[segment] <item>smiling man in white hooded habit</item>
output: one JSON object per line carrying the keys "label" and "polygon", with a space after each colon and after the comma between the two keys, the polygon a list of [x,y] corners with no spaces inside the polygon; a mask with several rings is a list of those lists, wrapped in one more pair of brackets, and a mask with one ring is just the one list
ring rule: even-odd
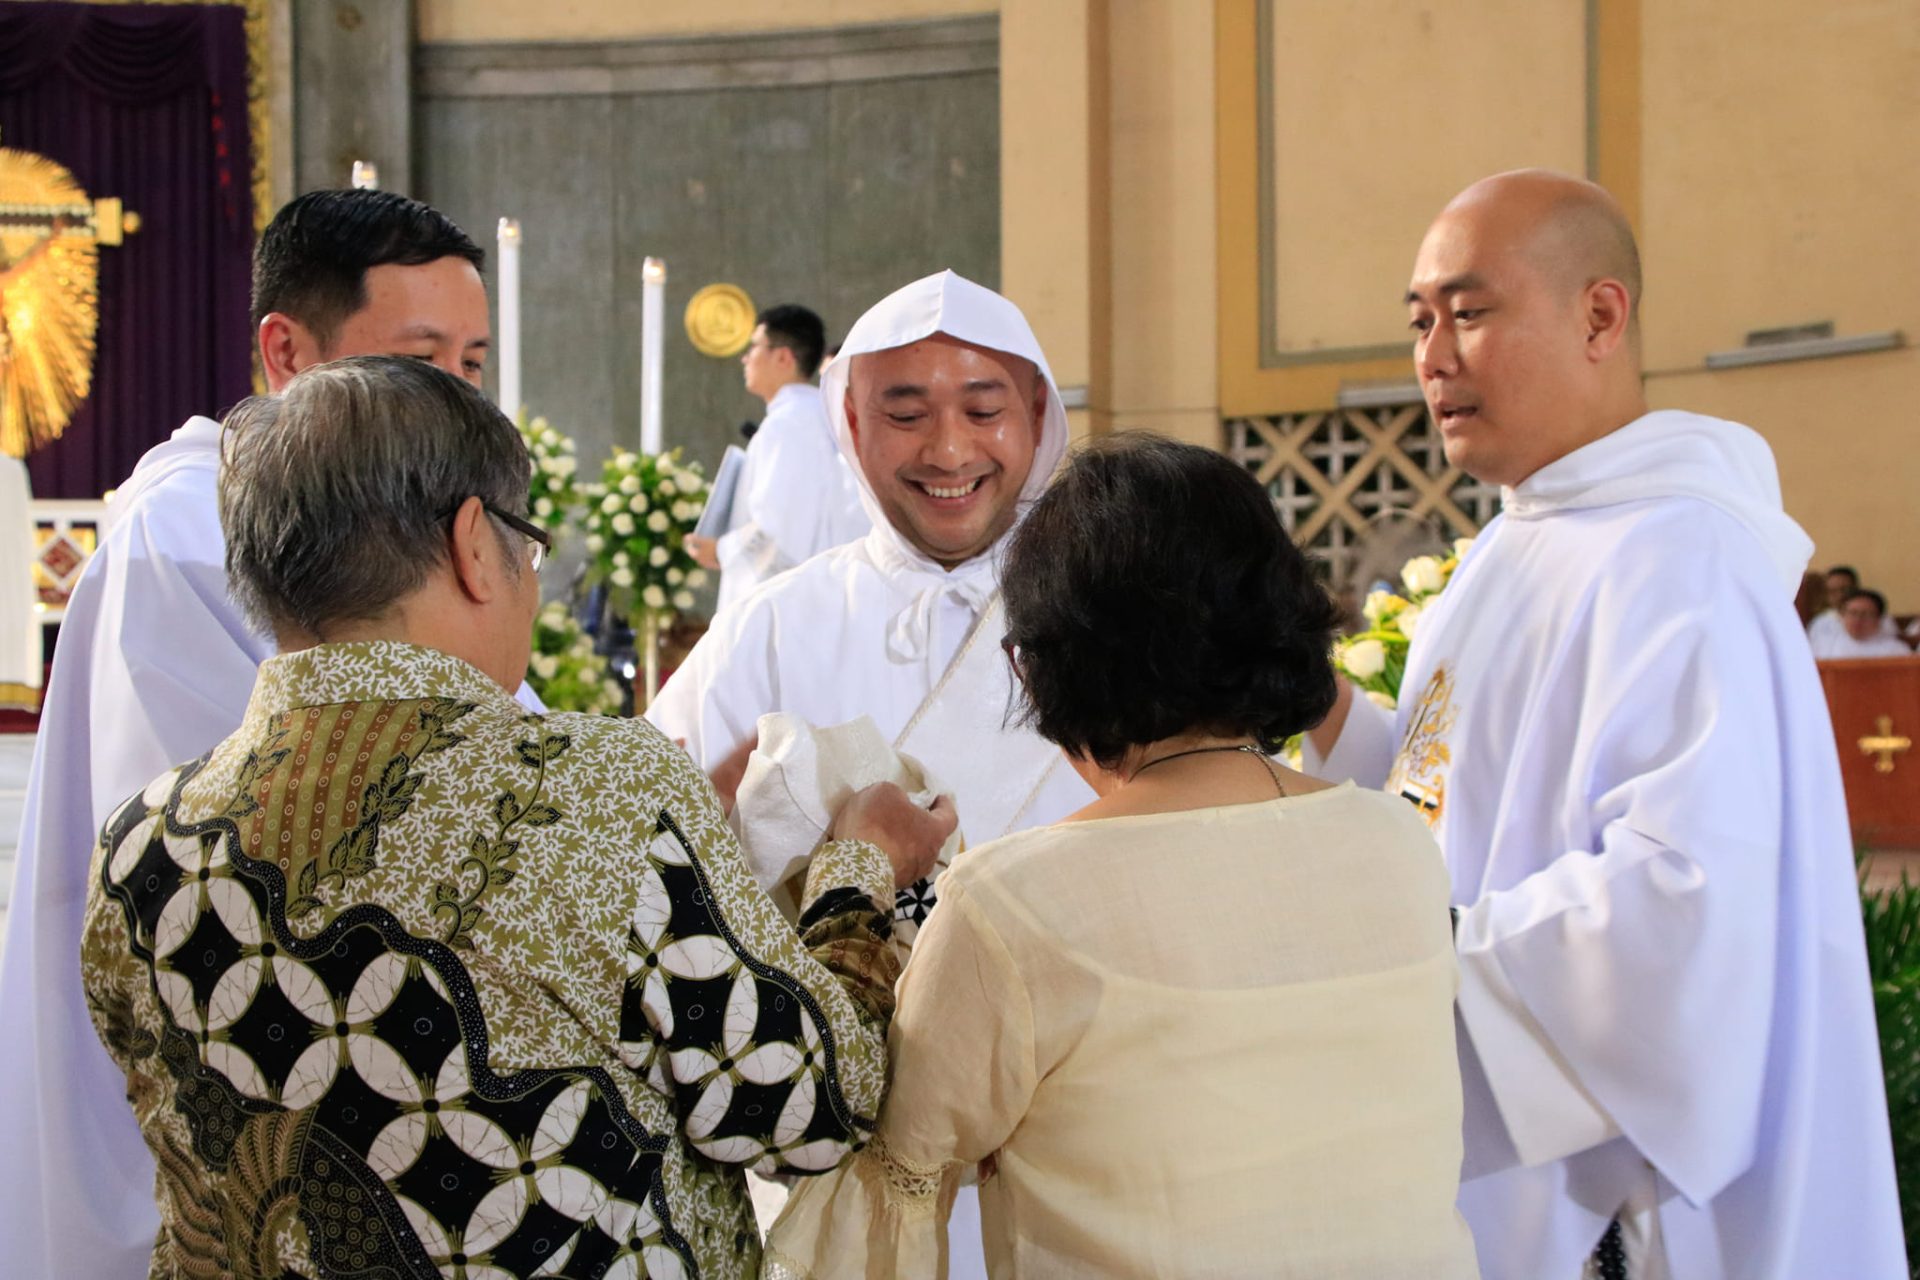
{"label": "smiling man in white hooded habit", "polygon": [[1531,170],[1475,183],[1443,211],[1421,246],[1408,293],[1417,373],[1450,462],[1503,489],[1504,507],[1414,632],[1397,725],[1350,690],[1314,737],[1326,776],[1381,782],[1422,808],[1440,841],[1455,889],[1466,1151],[1461,1199],[1487,1280],[1905,1278],[1884,1091],[1834,739],[1817,675],[1791,604],[1812,544],[1782,510],[1773,456],[1759,436],[1741,425],[1677,411],[1647,412],[1637,352],[1638,256],[1624,214],[1598,186]]}
{"label": "smiling man in white hooded habit", "polygon": [[[820,728],[868,716],[897,751],[923,761],[954,795],[968,844],[1056,821],[1092,802],[1095,796],[1050,743],[1006,719],[1013,692],[997,584],[996,547],[1043,490],[1067,449],[1069,428],[1041,347],[1017,307],[1001,296],[948,271],[908,284],[873,307],[855,324],[821,383],[840,448],[859,478],[873,529],[865,539],[828,551],[771,580],[721,615],[653,705],[648,717],[711,772],[754,737],[760,715],[782,711]],[[953,1276],[984,1275],[972,1191],[955,1210]],[[909,921],[933,905],[925,883],[903,894],[900,910]]]}

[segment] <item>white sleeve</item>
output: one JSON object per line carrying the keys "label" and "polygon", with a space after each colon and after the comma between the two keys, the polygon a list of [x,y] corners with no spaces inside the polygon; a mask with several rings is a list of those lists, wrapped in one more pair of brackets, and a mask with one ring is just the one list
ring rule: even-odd
{"label": "white sleeve", "polygon": [[710,629],[666,682],[645,716],[670,739],[682,744],[703,770],[711,771],[742,743],[756,734],[759,716],[776,708],[772,612],[758,601],[721,610]]}
{"label": "white sleeve", "polygon": [[[1478,1141],[1511,1142],[1509,1157],[1529,1166],[1555,1161],[1623,1133],[1691,1202],[1702,1205],[1749,1166],[1760,1122],[1779,957],[1784,810],[1819,789],[1820,780],[1792,774],[1782,727],[1820,695],[1808,669],[1800,680],[1772,647],[1799,641],[1760,608],[1771,583],[1713,582],[1703,557],[1700,572],[1623,575],[1593,606],[1610,624],[1594,628],[1581,660],[1587,686],[1565,775],[1569,794],[1527,797],[1542,806],[1584,805],[1593,845],[1558,852],[1541,870],[1462,909],[1456,937],[1462,975],[1457,1007],[1470,1044],[1468,1098],[1482,1090],[1497,1107],[1505,1134],[1483,1129]],[[1467,1162],[1473,1172],[1491,1172],[1499,1153],[1476,1149],[1476,1127],[1469,1123]]]}
{"label": "white sleeve", "polygon": [[1395,713],[1377,705],[1356,689],[1340,734],[1332,750],[1322,759],[1309,737],[1302,738],[1303,772],[1331,782],[1352,781],[1361,786],[1379,788],[1385,784],[1397,751]]}

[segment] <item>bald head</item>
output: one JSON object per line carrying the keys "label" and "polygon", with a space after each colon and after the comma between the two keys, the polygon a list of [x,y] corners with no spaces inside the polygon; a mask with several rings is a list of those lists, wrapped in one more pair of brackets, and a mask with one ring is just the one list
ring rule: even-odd
{"label": "bald head", "polygon": [[1645,413],[1637,349],[1637,314],[1641,288],[1639,260],[1630,225],[1613,196],[1593,183],[1541,169],[1496,174],[1465,189],[1441,211],[1422,242],[1406,297],[1414,330],[1416,370],[1451,462],[1485,482],[1509,485]]}
{"label": "bald head", "polygon": [[1642,291],[1640,259],[1632,228],[1617,200],[1598,184],[1547,169],[1523,169],[1495,175],[1470,185],[1446,206],[1439,218],[1468,217],[1489,221],[1520,245],[1536,267],[1573,294],[1601,280],[1616,280],[1625,288],[1630,308],[1629,323],[1637,323]]}

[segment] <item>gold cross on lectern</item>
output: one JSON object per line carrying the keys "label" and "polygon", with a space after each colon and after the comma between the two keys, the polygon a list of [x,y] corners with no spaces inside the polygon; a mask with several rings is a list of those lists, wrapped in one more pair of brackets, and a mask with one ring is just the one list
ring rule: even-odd
{"label": "gold cross on lectern", "polygon": [[1862,737],[1857,741],[1862,753],[1879,756],[1874,765],[1876,772],[1887,774],[1895,770],[1894,756],[1908,751],[1913,744],[1908,737],[1894,735],[1892,718],[1884,715],[1877,718],[1877,735]]}

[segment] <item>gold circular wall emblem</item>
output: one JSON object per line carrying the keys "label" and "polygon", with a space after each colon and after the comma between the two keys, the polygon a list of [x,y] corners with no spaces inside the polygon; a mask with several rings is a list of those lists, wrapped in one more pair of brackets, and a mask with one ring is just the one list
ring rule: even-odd
{"label": "gold circular wall emblem", "polygon": [[743,351],[748,344],[756,322],[756,311],[750,298],[744,290],[734,284],[716,283],[702,288],[693,295],[686,307],[684,321],[688,337],[696,348],[704,354],[716,357],[730,357]]}

